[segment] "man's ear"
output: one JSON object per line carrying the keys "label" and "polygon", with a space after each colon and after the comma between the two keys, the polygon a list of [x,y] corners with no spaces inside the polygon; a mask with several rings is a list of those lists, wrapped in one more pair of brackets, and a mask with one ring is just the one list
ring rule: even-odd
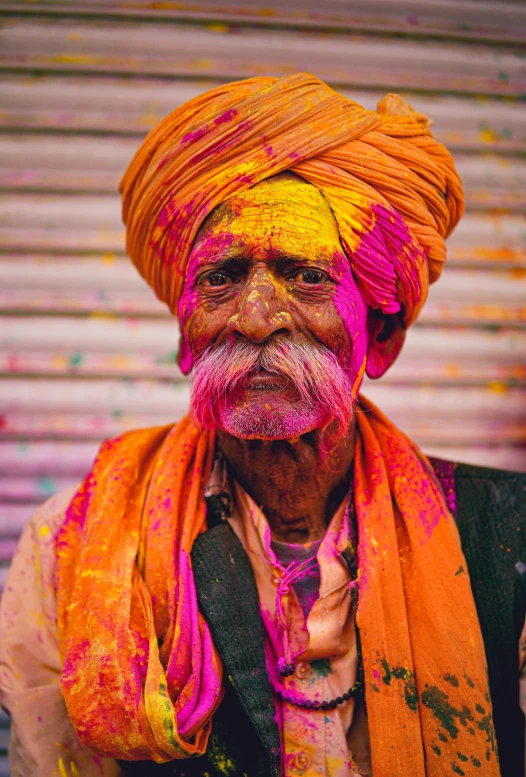
{"label": "man's ear", "polygon": [[177,363],[183,375],[188,375],[193,365],[193,358],[188,341],[185,335],[181,331],[179,338],[179,346],[177,354]]}
{"label": "man's ear", "polygon": [[369,337],[367,357],[366,374],[373,379],[380,378],[394,362],[398,356],[405,341],[406,331],[400,313],[392,314],[384,314],[379,310],[368,309],[368,333]]}

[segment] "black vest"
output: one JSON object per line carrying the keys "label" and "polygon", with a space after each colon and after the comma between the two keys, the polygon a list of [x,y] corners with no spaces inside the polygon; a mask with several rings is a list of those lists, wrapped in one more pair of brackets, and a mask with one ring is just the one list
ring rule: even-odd
{"label": "black vest", "polygon": [[[194,759],[180,760],[161,765],[148,761],[120,763],[126,774],[135,777],[277,777],[280,773],[280,742],[271,687],[265,670],[264,629],[260,617],[256,585],[248,556],[227,523],[217,523],[196,540],[191,554],[200,609],[210,627],[214,642],[224,664],[226,689],[224,699],[214,717],[211,737],[205,755]],[[526,611],[526,475],[460,464],[456,466],[454,475],[457,509],[457,522],[466,559],[485,646],[502,777],[524,777],[525,720],[519,706],[518,643]],[[437,474],[441,477],[441,465],[437,462]]]}

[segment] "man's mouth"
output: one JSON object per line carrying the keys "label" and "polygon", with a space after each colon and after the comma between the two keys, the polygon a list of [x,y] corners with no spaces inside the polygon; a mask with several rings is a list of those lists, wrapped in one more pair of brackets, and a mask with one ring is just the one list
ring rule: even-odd
{"label": "man's mouth", "polygon": [[288,379],[285,376],[271,372],[261,367],[260,367],[248,373],[246,385],[248,389],[253,390],[279,391],[285,389],[288,383]]}

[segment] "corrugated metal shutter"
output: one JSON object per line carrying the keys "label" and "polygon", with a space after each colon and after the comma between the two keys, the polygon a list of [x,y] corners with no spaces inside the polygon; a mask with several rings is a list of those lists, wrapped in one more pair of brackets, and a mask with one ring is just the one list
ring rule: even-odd
{"label": "corrugated metal shutter", "polygon": [[263,74],[280,75],[307,69],[370,108],[388,90],[401,92],[418,109],[433,116],[435,134],[454,152],[466,189],[467,215],[449,242],[449,262],[397,364],[380,383],[367,385],[366,393],[429,453],[476,463],[526,470],[526,268],[525,189],[526,114],[519,100],[524,91],[526,7],[518,3],[412,0],[407,1],[283,0],[184,3],[96,0],[0,3],[2,21],[0,51],[2,107],[0,114],[0,435],[0,559],[2,580],[21,528],[37,502],[85,475],[100,440],[128,428],[173,420],[185,410],[189,390],[174,366],[177,326],[125,258],[117,182],[145,132],[178,104],[221,81]]}

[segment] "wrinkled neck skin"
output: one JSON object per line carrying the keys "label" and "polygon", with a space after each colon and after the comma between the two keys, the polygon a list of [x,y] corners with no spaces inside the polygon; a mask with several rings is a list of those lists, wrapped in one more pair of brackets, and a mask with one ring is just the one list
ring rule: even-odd
{"label": "wrinkled neck skin", "polygon": [[[333,354],[348,380],[348,397],[356,397],[364,372],[369,343],[368,311],[342,248],[336,221],[323,195],[314,187],[293,175],[283,174],[258,184],[215,209],[202,226],[190,254],[179,310],[182,336],[179,362],[185,374],[209,350],[227,343],[245,342],[258,345],[285,338],[290,342],[322,347]],[[218,442],[231,471],[267,516],[273,537],[281,541],[306,543],[321,538],[348,489],[354,449],[355,427],[351,417],[346,433],[330,440],[332,421],[326,417],[313,421],[312,403],[303,403],[285,390],[259,385],[228,405],[219,423]],[[273,425],[294,432],[270,433],[263,430],[273,429]]]}
{"label": "wrinkled neck skin", "polygon": [[[321,449],[323,432],[319,429],[289,441],[243,440],[222,431],[218,433],[219,445],[233,475],[258,505],[262,508],[270,526],[273,539],[283,542],[305,544],[322,538],[332,517],[347,494],[349,489],[354,452],[355,428],[352,422],[347,436],[341,440],[336,448],[326,455]],[[325,467],[321,464],[325,455]]]}

